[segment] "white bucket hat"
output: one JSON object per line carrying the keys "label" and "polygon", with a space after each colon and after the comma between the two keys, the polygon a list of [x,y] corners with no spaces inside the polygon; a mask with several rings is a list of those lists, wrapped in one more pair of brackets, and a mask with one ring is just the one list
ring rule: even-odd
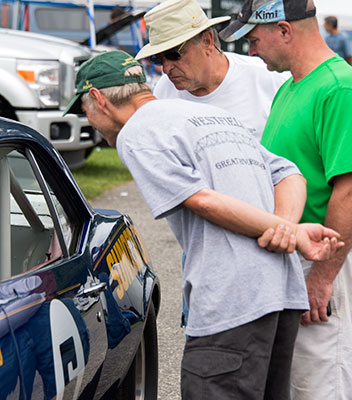
{"label": "white bucket hat", "polygon": [[149,32],[149,43],[142,48],[134,58],[138,60],[173,48],[192,38],[201,32],[214,25],[228,20],[232,17],[226,16],[209,19],[204,12],[196,0],[168,0],[155,7],[145,14],[144,19]]}

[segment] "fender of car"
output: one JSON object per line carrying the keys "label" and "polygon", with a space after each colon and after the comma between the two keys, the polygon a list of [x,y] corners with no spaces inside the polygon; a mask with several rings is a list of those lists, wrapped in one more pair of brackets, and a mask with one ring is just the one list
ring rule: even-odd
{"label": "fender of car", "polygon": [[160,287],[158,279],[153,272],[150,258],[142,238],[129,216],[113,210],[93,210],[87,202],[58,151],[41,135],[28,126],[0,117],[0,381],[0,399],[131,399],[157,400],[158,360],[156,318],[160,304]]}

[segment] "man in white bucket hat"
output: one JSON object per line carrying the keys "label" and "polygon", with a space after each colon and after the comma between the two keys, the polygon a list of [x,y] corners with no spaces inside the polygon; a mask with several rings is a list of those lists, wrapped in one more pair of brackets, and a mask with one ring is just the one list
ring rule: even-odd
{"label": "man in white bucket hat", "polygon": [[[264,62],[258,58],[221,51],[219,38],[215,26],[232,18],[228,16],[209,19],[196,0],[167,0],[149,11],[144,17],[149,33],[149,43],[143,47],[137,55],[136,59],[149,58],[151,62],[162,65],[164,74],[154,88],[154,95],[158,98],[178,98],[218,106],[236,115],[258,140],[260,139],[269,113],[272,101],[278,89],[290,75],[268,71]],[[275,213],[294,222],[298,222],[300,216],[296,212],[296,205],[297,193],[305,192],[305,187],[298,175],[293,175],[281,185],[275,186],[276,203],[277,207]],[[187,325],[187,307],[184,308],[181,325]],[[284,191],[285,196],[282,200],[280,193],[282,186],[287,184]],[[287,196],[287,190],[292,190],[292,196]]]}
{"label": "man in white bucket hat", "polygon": [[168,0],[149,10],[144,17],[149,33],[149,43],[143,47],[136,56],[137,60],[149,57],[151,62],[161,65],[165,74],[159,81],[154,89],[154,95],[158,98],[182,98],[188,100],[215,105],[234,113],[241,121],[252,132],[256,138],[260,138],[270,111],[272,100],[278,89],[290,75],[267,71],[265,64],[260,59],[228,52],[223,52],[220,48],[220,44],[215,25],[230,20],[231,16],[226,16],[209,19],[196,0]]}

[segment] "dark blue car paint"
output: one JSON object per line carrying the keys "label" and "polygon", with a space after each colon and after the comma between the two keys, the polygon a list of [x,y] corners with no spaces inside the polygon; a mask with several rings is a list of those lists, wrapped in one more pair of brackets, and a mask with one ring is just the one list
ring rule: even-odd
{"label": "dark blue car paint", "polygon": [[[28,127],[9,120],[0,119],[0,148],[12,146],[19,149],[30,149],[54,191],[59,189],[60,200],[64,208],[69,207],[74,220],[80,228],[80,233],[75,251],[68,257],[57,260],[33,271],[0,282],[0,327],[4,325],[3,335],[0,339],[0,399],[49,399],[56,395],[56,388],[65,385],[63,398],[98,399],[115,381],[122,381],[128,370],[141,339],[148,309],[152,300],[157,313],[160,303],[160,291],[158,279],[151,270],[151,263],[136,229],[128,216],[112,210],[93,210],[87,202],[61,156],[44,137]],[[60,310],[75,323],[75,334],[56,346],[54,330],[60,337],[60,317],[57,322],[54,310]],[[24,288],[29,279],[35,279],[38,284],[23,294],[19,289],[1,297],[1,289],[7,284]],[[97,295],[82,297],[81,293],[93,283],[106,282],[106,290]],[[28,314],[28,318],[23,318],[24,324],[14,323],[16,313]],[[32,308],[27,301],[30,296],[41,299],[41,303],[34,303]],[[80,363],[84,368],[71,379],[70,375]],[[78,345],[81,359],[74,352]],[[61,361],[57,368],[57,353]],[[18,307],[13,307],[17,301]]]}

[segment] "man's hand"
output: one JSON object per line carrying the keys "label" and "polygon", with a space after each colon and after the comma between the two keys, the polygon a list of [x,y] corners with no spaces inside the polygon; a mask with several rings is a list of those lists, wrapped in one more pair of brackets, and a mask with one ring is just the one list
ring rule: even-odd
{"label": "man's hand", "polygon": [[265,231],[257,240],[259,247],[265,248],[269,251],[277,253],[292,253],[296,248],[296,237],[293,233],[291,228],[282,224],[278,224],[276,229],[270,228]]}
{"label": "man's hand", "polygon": [[321,261],[326,260],[334,256],[338,250],[344,246],[344,242],[337,240],[340,238],[340,234],[333,230],[325,227],[319,224],[305,223],[297,225],[296,236],[297,244],[296,248],[300,251],[304,258],[315,261]]}
{"label": "man's hand", "polygon": [[313,263],[312,267],[306,280],[307,287],[310,305],[310,312],[305,313],[302,317],[301,322],[304,325],[319,322],[327,321],[327,313],[326,313],[328,302],[332,294],[333,283],[345,261],[346,257],[352,246],[352,210],[350,205],[352,196],[352,173],[349,173],[336,176],[332,179],[333,189],[328,205],[324,223],[327,226],[332,227],[338,231],[345,242],[345,246],[339,251],[330,260]]}
{"label": "man's hand", "polygon": [[266,230],[257,240],[259,246],[265,248],[269,251],[280,253],[291,253],[297,248],[305,258],[315,261],[322,261],[330,258],[345,244],[337,239],[341,236],[335,231],[318,224],[298,224],[295,234],[292,229],[292,228],[283,224],[279,224],[275,230],[271,228]]}
{"label": "man's hand", "polygon": [[306,326],[315,323],[326,322],[328,321],[327,308],[328,303],[331,297],[333,289],[333,282],[327,279],[324,273],[319,272],[319,266],[317,265],[318,268],[312,270],[308,276],[306,282],[309,299],[310,306],[310,310],[304,313],[301,318],[301,325]]}

